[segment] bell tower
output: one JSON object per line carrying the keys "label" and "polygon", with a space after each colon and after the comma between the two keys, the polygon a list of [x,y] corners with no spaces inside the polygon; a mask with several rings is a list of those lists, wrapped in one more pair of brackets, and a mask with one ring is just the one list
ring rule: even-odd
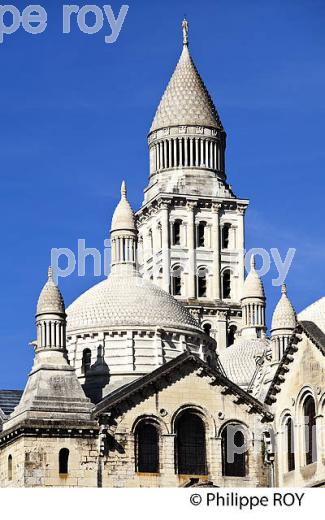
{"label": "bell tower", "polygon": [[158,107],[148,137],[150,164],[149,182],[144,192],[143,204],[137,215],[139,250],[139,263],[142,274],[183,302],[200,322],[205,331],[216,339],[219,349],[226,348],[228,342],[227,335],[240,327],[241,317],[240,299],[244,280],[244,215],[249,201],[236,197],[228,183],[225,170],[226,133],[211,97],[194,63],[189,51],[188,21],[183,20],[183,47],[179,60]]}

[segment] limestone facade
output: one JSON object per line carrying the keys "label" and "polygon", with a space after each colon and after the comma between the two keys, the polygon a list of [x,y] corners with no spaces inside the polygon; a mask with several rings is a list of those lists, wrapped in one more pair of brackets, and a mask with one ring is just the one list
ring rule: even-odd
{"label": "limestone facade", "polygon": [[128,200],[126,186],[122,183],[120,201],[113,215],[110,236],[112,249],[110,274],[107,278],[84,293],[66,309],[62,295],[54,283],[51,268],[36,307],[36,333],[34,362],[24,391],[0,391],[0,486],[5,487],[145,487],[214,486],[237,487],[282,486],[325,486],[324,421],[325,391],[325,298],[314,303],[297,316],[284,286],[272,319],[271,336],[267,335],[265,317],[266,299],[263,283],[256,269],[254,256],[246,279],[244,269],[244,217],[249,201],[237,197],[227,181],[225,162],[226,134],[217,111],[189,53],[188,23],[183,20],[183,49],[178,64],[162,98],[148,136],[150,163],[150,174],[142,206],[135,215]]}

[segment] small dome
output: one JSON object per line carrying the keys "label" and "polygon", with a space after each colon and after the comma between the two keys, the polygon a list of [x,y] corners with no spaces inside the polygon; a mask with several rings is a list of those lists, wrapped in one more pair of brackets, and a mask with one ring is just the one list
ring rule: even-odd
{"label": "small dome", "polygon": [[127,198],[127,194],[125,181],[123,181],[121,187],[121,198],[114,212],[112,220],[111,228],[111,232],[121,230],[125,230],[136,231],[135,220],[134,213],[130,204]]}
{"label": "small dome", "polygon": [[256,362],[258,358],[262,356],[271,349],[270,342],[267,338],[252,338],[238,337],[232,345],[221,352],[219,358],[228,378],[239,386],[248,387],[254,375],[256,368]]}
{"label": "small dome", "polygon": [[265,298],[264,288],[261,279],[258,274],[255,267],[255,258],[253,254],[251,257],[251,266],[250,271],[247,276],[244,283],[243,290],[242,299],[247,298]]}
{"label": "small dome", "polygon": [[296,325],[296,314],[294,309],[287,295],[287,291],[285,283],[283,284],[281,290],[282,294],[280,299],[274,311],[272,320],[271,331],[278,329],[289,329],[293,330]]}
{"label": "small dome", "polygon": [[110,275],[107,279],[92,287],[73,302],[67,309],[67,328],[69,333],[81,330],[89,330],[108,329],[112,327],[123,328],[137,327],[144,328],[149,327],[172,328],[202,332],[198,324],[186,308],[169,294],[149,281],[144,279],[135,271],[122,270]]}
{"label": "small dome", "polygon": [[222,124],[213,102],[205,85],[198,72],[189,52],[187,44],[185,44],[179,60],[174,72],[164,93],[157,110],[151,127],[150,132],[154,131],[158,129],[173,126],[186,125],[205,126],[223,130]]}
{"label": "small dome", "polygon": [[51,267],[49,267],[48,274],[48,279],[41,292],[38,301],[36,314],[52,313],[56,313],[65,314],[65,307],[63,298],[61,293],[59,289],[55,284],[53,280]]}

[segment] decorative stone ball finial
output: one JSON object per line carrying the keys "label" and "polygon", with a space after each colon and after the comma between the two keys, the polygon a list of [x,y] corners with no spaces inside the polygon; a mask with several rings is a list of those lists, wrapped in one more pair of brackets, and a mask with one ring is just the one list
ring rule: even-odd
{"label": "decorative stone ball finial", "polygon": [[121,186],[121,194],[122,198],[126,198],[127,193],[126,184],[124,180],[123,179]]}
{"label": "decorative stone ball finial", "polygon": [[285,283],[283,283],[281,287],[281,293],[283,294],[287,294],[287,287]]}
{"label": "decorative stone ball finial", "polygon": [[185,17],[184,18],[182,23],[183,35],[183,43],[184,45],[188,45],[188,36],[189,28],[188,23]]}

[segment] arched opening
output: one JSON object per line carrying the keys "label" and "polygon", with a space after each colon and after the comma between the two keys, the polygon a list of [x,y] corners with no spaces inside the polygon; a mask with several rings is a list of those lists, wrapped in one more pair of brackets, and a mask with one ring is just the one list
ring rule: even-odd
{"label": "arched opening", "polygon": [[226,426],[222,432],[222,472],[223,476],[241,477],[245,477],[247,473],[248,459],[248,453],[245,436],[242,427],[237,424],[231,424]]}
{"label": "arched opening", "polygon": [[197,247],[205,247],[206,222],[202,222],[204,221],[200,222],[199,223],[197,229]]}
{"label": "arched opening", "polygon": [[175,427],[176,433],[176,466],[178,474],[187,475],[207,475],[206,454],[205,427],[201,418],[196,414],[187,410],[177,419]]}
{"label": "arched opening", "polygon": [[231,346],[234,342],[237,329],[236,325],[231,325],[229,328],[227,335],[227,347]]}
{"label": "arched opening", "polygon": [[87,348],[83,350],[82,363],[82,372],[83,374],[87,374],[87,373],[91,367],[91,350],[88,348]]}
{"label": "arched opening", "polygon": [[66,448],[62,448],[59,452],[59,474],[65,475],[63,474],[68,474],[69,451],[67,448]]}
{"label": "arched opening", "polygon": [[154,424],[143,421],[137,426],[135,433],[135,449],[136,471],[142,473],[159,473],[159,434],[157,426]]}
{"label": "arched opening", "polygon": [[294,434],[294,426],[293,421],[291,417],[288,417],[285,424],[286,447],[287,449],[287,468],[288,472],[293,471],[295,468],[295,457]]}
{"label": "arched opening", "polygon": [[211,325],[210,323],[206,323],[203,325],[203,329],[205,333],[209,336],[210,336],[211,330]]}
{"label": "arched opening", "polygon": [[207,295],[207,268],[205,267],[201,267],[198,269],[197,276],[197,295],[199,298],[208,296]]}
{"label": "arched opening", "polygon": [[178,219],[177,221],[176,219],[172,226],[172,244],[175,245],[180,245],[181,243],[181,231],[182,221]]}
{"label": "arched opening", "polygon": [[226,269],[223,273],[222,280],[223,284],[222,282],[223,299],[227,299],[231,298],[231,273],[229,269]]}
{"label": "arched opening", "polygon": [[316,418],[315,403],[313,398],[310,394],[304,401],[303,409],[304,411],[305,433],[305,450],[306,458],[305,456],[306,465],[311,464],[317,460],[316,435]]}
{"label": "arched opening", "polygon": [[230,231],[231,225],[229,224],[224,224],[223,228],[222,229],[222,241],[221,239],[222,245],[222,249],[228,249],[230,245]]}
{"label": "arched opening", "polygon": [[11,453],[8,457],[8,480],[11,481],[13,477],[13,463],[12,456]]}
{"label": "arched opening", "polygon": [[182,288],[182,270],[181,266],[177,265],[179,266],[175,266],[172,268],[171,279],[172,277],[171,282],[172,294],[175,296],[181,296]]}

